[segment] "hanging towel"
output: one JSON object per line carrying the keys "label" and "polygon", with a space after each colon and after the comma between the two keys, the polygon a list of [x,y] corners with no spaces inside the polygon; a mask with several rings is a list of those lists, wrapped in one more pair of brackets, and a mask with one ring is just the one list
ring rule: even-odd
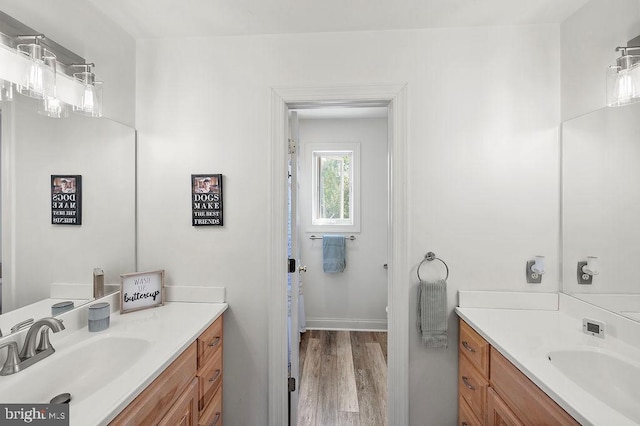
{"label": "hanging towel", "polygon": [[447,348],[447,292],[445,280],[438,280],[434,282],[426,282],[422,281],[418,284],[417,305],[417,327],[422,339],[423,344],[427,347],[436,348]]}
{"label": "hanging towel", "polygon": [[340,235],[323,235],[323,269],[325,273],[338,273],[343,272],[346,266],[345,253],[345,237]]}

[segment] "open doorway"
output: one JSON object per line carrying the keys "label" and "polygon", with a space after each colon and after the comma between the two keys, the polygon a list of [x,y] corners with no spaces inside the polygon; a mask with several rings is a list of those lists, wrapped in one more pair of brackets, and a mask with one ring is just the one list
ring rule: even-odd
{"label": "open doorway", "polygon": [[[350,105],[369,106],[383,102],[389,108],[388,133],[389,206],[387,231],[388,263],[387,280],[388,310],[388,340],[387,413],[388,423],[397,426],[408,425],[408,393],[409,263],[407,259],[407,161],[406,157],[407,135],[407,89],[405,84],[395,85],[348,86],[321,88],[280,88],[272,90],[271,116],[272,122],[270,167],[271,165],[271,190],[269,196],[270,238],[272,249],[270,253],[268,338],[269,344],[268,380],[269,386],[269,425],[286,425],[289,414],[288,396],[297,397],[297,392],[290,393],[287,380],[289,363],[287,326],[288,322],[287,271],[283,266],[287,264],[287,221],[286,208],[288,197],[287,183],[289,108],[299,108],[303,104],[321,104],[325,106]],[[297,348],[297,342],[292,347]]]}
{"label": "open doorway", "polygon": [[[290,123],[291,131],[289,175],[290,179],[289,238],[297,238],[288,245],[294,249],[300,265],[293,274],[298,284],[297,301],[297,323],[301,338],[298,368],[298,405],[291,410],[299,426],[323,424],[365,424],[372,426],[387,425],[387,272],[389,208],[389,177],[388,110],[384,101],[379,106],[339,106],[307,105],[298,109],[290,108]],[[331,245],[337,242],[339,247],[336,258]],[[290,336],[290,341],[297,341],[296,336]]]}

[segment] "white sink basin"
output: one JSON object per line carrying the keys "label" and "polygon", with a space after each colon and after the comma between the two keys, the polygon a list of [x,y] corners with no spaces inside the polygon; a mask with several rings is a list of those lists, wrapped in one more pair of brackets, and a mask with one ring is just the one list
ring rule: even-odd
{"label": "white sink basin", "polygon": [[128,371],[125,367],[130,364],[132,359],[139,359],[150,346],[150,342],[139,338],[117,337],[105,334],[94,336],[66,347],[57,348],[55,353],[22,371],[10,376],[2,377],[3,381],[10,378],[12,383],[5,387],[0,385],[0,401],[8,403],[48,403],[53,397],[62,393],[71,393],[71,405],[80,401]]}
{"label": "white sink basin", "polygon": [[640,404],[638,400],[638,385],[640,381],[640,364],[596,348],[581,348],[577,349],[558,350],[548,353],[548,358],[552,365],[572,381],[603,402],[630,419],[640,422]]}

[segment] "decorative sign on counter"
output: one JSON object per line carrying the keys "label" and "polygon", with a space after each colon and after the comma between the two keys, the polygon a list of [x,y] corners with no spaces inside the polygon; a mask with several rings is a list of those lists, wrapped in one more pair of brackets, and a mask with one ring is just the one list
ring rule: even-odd
{"label": "decorative sign on counter", "polygon": [[222,174],[199,174],[197,175],[191,175],[192,193],[192,226],[223,226],[223,211]]}
{"label": "decorative sign on counter", "polygon": [[120,313],[126,313],[159,306],[164,305],[164,270],[125,274],[121,275],[120,302]]}
{"label": "decorative sign on counter", "polygon": [[51,223],[58,225],[81,225],[82,215],[82,208],[81,175],[51,175]]}

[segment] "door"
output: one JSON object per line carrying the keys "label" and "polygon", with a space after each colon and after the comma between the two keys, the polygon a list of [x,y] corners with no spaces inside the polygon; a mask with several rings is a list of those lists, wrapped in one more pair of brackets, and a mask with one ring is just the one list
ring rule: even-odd
{"label": "door", "polygon": [[293,111],[289,113],[288,164],[288,230],[288,254],[290,266],[288,276],[288,366],[289,392],[289,425],[297,425],[297,413],[299,378],[299,363],[300,325],[301,295],[301,274],[305,269],[300,262],[300,255],[298,246],[297,195],[298,191],[297,182],[297,157],[298,127],[297,112]]}

